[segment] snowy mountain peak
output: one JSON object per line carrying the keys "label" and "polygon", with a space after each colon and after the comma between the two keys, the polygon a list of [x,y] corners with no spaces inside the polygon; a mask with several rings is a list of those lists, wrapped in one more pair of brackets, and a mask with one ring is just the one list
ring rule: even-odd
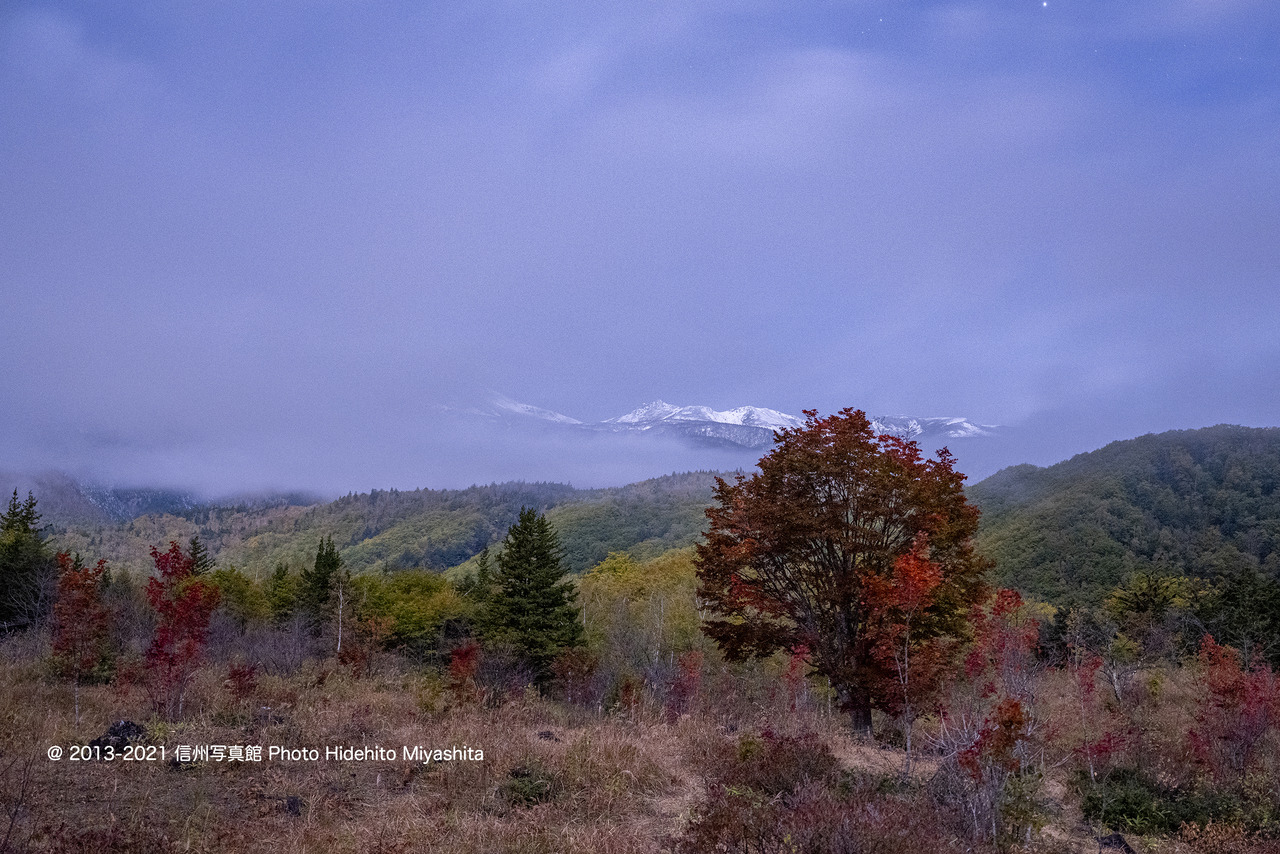
{"label": "snowy mountain peak", "polygon": [[725,411],[718,411],[705,406],[692,406],[678,407],[657,399],[617,418],[607,419],[605,423],[638,425],[665,422],[706,422],[763,428],[773,430],[803,426],[803,421],[793,416],[772,409],[750,406],[744,406]]}
{"label": "snowy mountain peak", "polygon": [[875,416],[871,418],[872,429],[879,433],[886,433],[900,436],[907,439],[913,439],[926,435],[950,438],[960,438],[992,435],[997,428],[991,425],[979,425],[960,417]]}
{"label": "snowy mountain peak", "polygon": [[677,407],[660,400],[655,401],[645,404],[624,415],[608,419],[603,423],[634,424],[666,420],[674,417],[681,411],[681,407]]}
{"label": "snowy mountain peak", "polygon": [[582,424],[582,422],[554,411],[518,402],[500,395],[493,395],[491,401],[494,406],[501,410],[515,414],[563,424],[576,425]]}
{"label": "snowy mountain peak", "polygon": [[[805,421],[801,418],[765,407],[743,406],[721,412],[706,406],[677,406],[657,399],[620,416],[597,422],[583,422],[547,409],[522,403],[494,393],[487,415],[515,415],[583,431],[614,433],[643,433],[648,435],[673,437],[703,445],[744,448],[761,451],[772,447],[778,430],[803,428]],[[954,439],[994,435],[999,428],[976,424],[960,417],[875,416],[870,419],[874,432],[892,434],[930,446],[940,446]]]}

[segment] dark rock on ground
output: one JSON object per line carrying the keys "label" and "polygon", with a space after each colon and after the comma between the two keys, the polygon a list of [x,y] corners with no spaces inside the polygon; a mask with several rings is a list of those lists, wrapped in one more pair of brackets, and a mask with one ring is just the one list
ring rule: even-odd
{"label": "dark rock on ground", "polygon": [[126,720],[120,720],[113,723],[104,734],[93,740],[89,743],[91,747],[103,749],[110,747],[117,753],[121,753],[129,744],[144,741],[146,734],[145,728],[134,722]]}
{"label": "dark rock on ground", "polygon": [[1098,837],[1099,852],[1122,852],[1122,854],[1136,854],[1135,849],[1131,847],[1121,834],[1117,833],[1113,833],[1105,837]]}

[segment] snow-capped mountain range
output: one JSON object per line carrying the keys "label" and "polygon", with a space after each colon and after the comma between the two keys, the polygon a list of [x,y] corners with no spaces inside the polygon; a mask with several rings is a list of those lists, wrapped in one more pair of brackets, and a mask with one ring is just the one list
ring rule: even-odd
{"label": "snow-capped mountain range", "polygon": [[[803,418],[768,408],[747,406],[721,411],[705,406],[678,406],[657,400],[639,407],[623,415],[597,422],[584,422],[550,410],[496,396],[491,399],[491,413],[500,417],[521,416],[585,430],[619,433],[643,433],[681,437],[698,443],[740,447],[755,450],[764,449],[774,444],[774,431],[802,427]],[[998,428],[992,425],[980,425],[959,417],[874,416],[870,419],[876,432],[894,434],[918,441],[923,445],[943,445],[947,440],[993,435]]]}

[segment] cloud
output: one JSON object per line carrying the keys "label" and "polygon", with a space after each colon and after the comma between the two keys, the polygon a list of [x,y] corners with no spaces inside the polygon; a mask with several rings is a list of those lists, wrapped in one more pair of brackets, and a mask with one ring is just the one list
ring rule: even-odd
{"label": "cloud", "polygon": [[[17,311],[0,316],[9,361],[0,396],[13,425],[0,438],[30,459],[100,459],[116,471],[259,472],[332,484],[365,470],[392,477],[397,457],[438,460],[439,472],[496,472],[466,435],[430,427],[429,406],[485,386],[586,419],[610,417],[657,396],[691,403],[956,414],[1005,423],[1087,405],[1107,409],[1122,392],[1177,424],[1178,388],[1228,375],[1265,384],[1280,250],[1274,64],[1260,46],[1275,21],[1269,8],[1152,1],[1118,11],[1099,4],[740,4],[504,5],[481,2],[449,7],[244,6],[125,9],[109,16],[71,5],[23,6],[0,23],[0,109],[14,118],[0,129],[0,258]],[[515,472],[543,471],[506,444],[495,459]],[[1176,22],[1201,16],[1203,33]]]}

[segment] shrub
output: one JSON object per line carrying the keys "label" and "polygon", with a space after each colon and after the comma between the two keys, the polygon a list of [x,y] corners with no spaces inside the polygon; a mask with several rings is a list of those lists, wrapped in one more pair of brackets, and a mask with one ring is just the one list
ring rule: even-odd
{"label": "shrub", "polygon": [[1165,786],[1145,776],[1135,769],[1118,769],[1096,785],[1084,790],[1082,806],[1086,816],[1116,830],[1140,834],[1177,832],[1183,825],[1206,826],[1210,824],[1245,827],[1252,830],[1265,830],[1266,816],[1257,810],[1257,805],[1233,791],[1200,787],[1184,790]]}
{"label": "shrub", "polygon": [[788,794],[811,781],[830,786],[839,778],[840,766],[828,746],[813,734],[790,736],[777,735],[770,729],[758,734],[748,733],[741,736],[736,743],[728,742],[712,755],[711,765],[706,771],[709,780],[715,784],[741,790],[751,790],[767,797]]}
{"label": "shrub", "polygon": [[535,759],[514,767],[509,773],[500,790],[505,800],[513,806],[529,806],[553,800],[561,794],[564,788],[560,777]]}
{"label": "shrub", "polygon": [[1260,749],[1280,718],[1280,683],[1259,655],[1251,668],[1243,669],[1239,652],[1231,647],[1217,644],[1208,634],[1202,640],[1199,658],[1206,690],[1196,714],[1196,725],[1187,735],[1196,762],[1218,782],[1235,782],[1241,780],[1260,762]]}
{"label": "shrub", "polygon": [[690,651],[681,654],[678,659],[678,671],[670,682],[665,699],[663,713],[664,720],[669,723],[674,723],[684,714],[690,710],[700,691],[702,679],[703,654],[698,651]]}
{"label": "shrub", "polygon": [[553,685],[555,692],[569,704],[589,708],[595,707],[601,703],[603,694],[601,674],[599,672],[599,656],[583,647],[576,647],[562,651],[552,663]]}
{"label": "shrub", "polygon": [[712,786],[705,800],[695,808],[690,823],[680,837],[672,841],[672,848],[681,854],[710,854],[714,852],[740,852],[744,854],[791,854],[804,851],[813,854],[917,854],[921,851],[992,851],[959,841],[956,833],[958,819],[919,795],[883,795],[868,780],[840,794],[816,781],[802,784],[787,798],[769,798],[754,790],[722,785]]}
{"label": "shrub", "polygon": [[110,615],[102,600],[102,579],[106,569],[106,562],[100,559],[94,567],[83,566],[78,558],[73,561],[66,552],[57,555],[60,572],[58,583],[58,597],[55,604],[52,645],[54,669],[60,675],[73,680],[76,725],[80,719],[80,687],[83,682],[100,681],[109,677],[114,657],[110,645]]}

